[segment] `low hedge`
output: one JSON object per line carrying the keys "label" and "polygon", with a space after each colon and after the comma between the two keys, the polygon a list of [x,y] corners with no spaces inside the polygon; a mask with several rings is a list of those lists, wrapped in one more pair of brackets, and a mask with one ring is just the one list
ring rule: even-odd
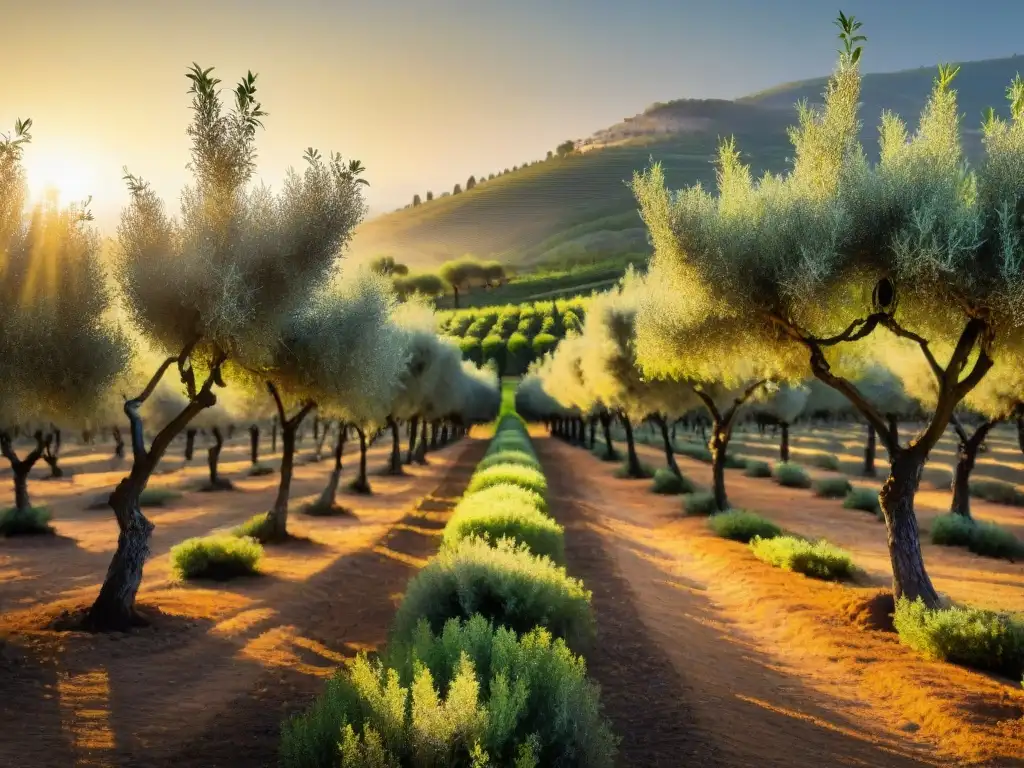
{"label": "low hedge", "polygon": [[849,554],[824,540],[812,542],[793,536],[778,536],[771,538],[755,538],[751,540],[750,547],[753,553],[758,559],[779,568],[800,573],[820,579],[843,579],[853,575],[855,567]]}
{"label": "low hedge", "polygon": [[1024,542],[1020,541],[1012,532],[994,523],[968,518],[954,513],[936,517],[931,523],[931,540],[935,545],[964,547],[976,554],[989,557],[1013,560],[1024,558]]}
{"label": "low hedge", "polygon": [[547,482],[545,477],[539,469],[513,464],[499,464],[475,473],[471,479],[465,493],[473,493],[497,485],[508,484],[518,486],[545,496],[547,491]]}
{"label": "low hedge", "polygon": [[446,547],[456,547],[465,539],[479,537],[493,545],[503,538],[510,538],[524,545],[535,555],[546,555],[559,564],[564,562],[564,530],[561,526],[530,501],[515,493],[506,492],[510,490],[525,494],[531,493],[514,486],[502,486],[498,485],[478,493],[466,495],[457,506],[444,531],[443,540]]}

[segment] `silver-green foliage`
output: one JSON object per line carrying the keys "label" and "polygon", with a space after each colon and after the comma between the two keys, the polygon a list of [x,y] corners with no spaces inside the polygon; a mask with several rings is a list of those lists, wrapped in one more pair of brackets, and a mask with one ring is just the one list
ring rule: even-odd
{"label": "silver-green foliage", "polygon": [[455,547],[466,538],[479,537],[493,544],[506,537],[524,545],[534,554],[547,556],[557,563],[564,563],[564,529],[537,507],[527,501],[514,491],[522,491],[515,486],[496,485],[480,492],[465,495],[455,509],[445,528],[443,540],[446,546]]}
{"label": "silver-green foliage", "polygon": [[449,618],[467,618],[478,612],[497,624],[521,633],[542,625],[577,650],[591,642],[594,632],[594,621],[590,607],[591,594],[579,580],[571,577],[549,558],[532,554],[526,546],[509,540],[502,540],[492,545],[481,538],[464,539],[455,549],[444,549],[423,568],[410,583],[393,625],[393,637],[400,641],[409,637],[422,617],[438,632]]}
{"label": "silver-green foliage", "polygon": [[435,635],[425,621],[419,623],[406,643],[392,643],[378,661],[359,654],[351,666],[339,672],[309,710],[287,721],[282,732],[281,763],[285,768],[390,768],[401,765],[464,765],[479,768],[538,768],[557,765],[612,768],[617,743],[601,713],[596,686],[587,679],[584,661],[542,627],[519,636],[476,615],[466,621],[451,620]]}
{"label": "silver-green foliage", "polygon": [[849,577],[854,573],[855,567],[849,554],[824,540],[813,542],[789,535],[770,538],[755,538],[750,541],[751,552],[759,559],[781,569],[800,573],[820,579],[840,579]]}
{"label": "silver-green foliage", "polygon": [[537,469],[516,464],[505,464],[490,467],[473,475],[467,488],[467,494],[499,484],[512,484],[537,493],[541,495],[546,495],[547,489],[547,482],[545,476]]}
{"label": "silver-green foliage", "polygon": [[959,606],[937,609],[928,609],[921,600],[913,601],[901,597],[897,602],[894,617],[894,625],[902,642],[930,658],[943,660],[1005,674],[1018,680],[1024,672],[1024,619],[1010,614]]}

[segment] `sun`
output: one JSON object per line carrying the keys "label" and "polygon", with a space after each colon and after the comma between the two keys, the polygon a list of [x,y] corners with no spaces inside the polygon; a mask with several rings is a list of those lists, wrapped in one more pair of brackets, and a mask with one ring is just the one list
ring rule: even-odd
{"label": "sun", "polygon": [[100,174],[94,165],[80,153],[56,148],[47,148],[32,146],[24,153],[23,162],[31,202],[41,202],[51,194],[56,193],[61,203],[66,204],[81,202],[97,193],[100,182]]}

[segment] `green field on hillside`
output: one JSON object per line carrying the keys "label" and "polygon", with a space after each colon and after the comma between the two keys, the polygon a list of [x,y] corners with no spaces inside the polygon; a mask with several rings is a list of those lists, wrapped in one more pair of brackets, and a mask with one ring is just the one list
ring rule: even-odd
{"label": "green field on hillside", "polygon": [[[712,164],[720,137],[735,135],[741,152],[755,162],[754,171],[781,170],[792,150],[785,131],[796,119],[795,103],[802,98],[820,102],[825,79],[820,78],[780,86],[733,102],[682,100],[656,105],[637,117],[597,134],[616,136],[656,124],[660,115],[677,122],[681,132],[635,135],[620,143],[538,163],[478,184],[474,189],[374,218],[359,227],[352,244],[352,258],[357,261],[388,254],[416,269],[429,269],[451,258],[471,254],[520,268],[573,259],[596,262],[650,251],[628,182],[653,159],[663,162],[668,184],[676,189],[697,182],[713,185],[715,172]],[[876,152],[878,119],[883,109],[894,110],[914,125],[928,94],[935,67],[864,76],[863,140],[868,153]],[[1024,59],[1013,57],[964,64],[955,82],[963,112],[967,150],[977,146],[982,108],[990,106],[1005,114],[1008,110],[1004,92]],[[542,292],[516,293],[526,287],[516,287],[500,301],[518,301],[541,296]],[[591,284],[580,273],[566,280]],[[548,289],[561,291],[566,282]]]}

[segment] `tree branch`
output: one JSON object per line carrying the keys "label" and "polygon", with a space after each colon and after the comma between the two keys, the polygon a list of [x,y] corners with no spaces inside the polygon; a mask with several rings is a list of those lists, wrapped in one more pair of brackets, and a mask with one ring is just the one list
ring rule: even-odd
{"label": "tree branch", "polygon": [[16,453],[13,449],[12,439],[8,430],[3,430],[0,434],[0,453],[9,461],[13,468],[20,462]]}
{"label": "tree branch", "polygon": [[312,400],[308,400],[303,406],[289,421],[289,426],[295,428],[296,428],[311,411],[317,407],[317,403]]}
{"label": "tree branch", "polygon": [[950,420],[950,424],[952,424],[957,434],[960,441],[965,445],[969,442],[969,436],[957,417],[954,415]]}
{"label": "tree branch", "polygon": [[928,345],[928,341],[919,335],[903,327],[892,317],[887,315],[880,323],[896,336],[914,341],[918,344],[941,387],[945,372],[939,364],[932,353]]}
{"label": "tree branch", "polygon": [[733,404],[725,414],[723,414],[722,420],[724,424],[730,424],[738,409],[755,393],[757,389],[767,383],[768,379],[762,379],[747,387],[741,395],[735,399]]}
{"label": "tree branch", "polygon": [[190,401],[197,397],[194,368],[191,361],[191,355],[195,347],[200,340],[200,336],[197,335],[185,346],[177,358],[178,368],[182,383],[186,385],[186,390]]}
{"label": "tree branch", "polygon": [[698,386],[692,385],[690,386],[700,399],[711,414],[716,426],[721,420],[721,415],[713,399]]}
{"label": "tree branch", "polygon": [[[212,363],[209,374],[200,389],[180,413],[158,433],[151,444],[148,454],[144,453],[144,457],[154,465],[160,460],[172,441],[200,411],[215,405],[217,401],[216,396],[212,391],[213,386],[220,380],[220,368],[227,359],[227,354],[219,350]],[[138,425],[141,431],[141,418]]]}

